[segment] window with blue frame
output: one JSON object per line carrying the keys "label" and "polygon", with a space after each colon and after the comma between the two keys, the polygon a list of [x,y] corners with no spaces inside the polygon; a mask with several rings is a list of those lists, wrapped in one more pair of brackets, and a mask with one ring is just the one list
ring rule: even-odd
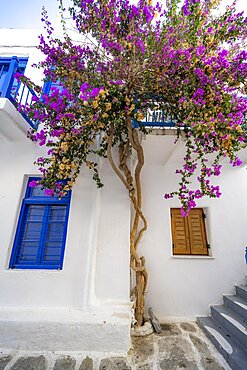
{"label": "window with blue frame", "polygon": [[65,246],[70,203],[71,196],[71,192],[68,192],[67,195],[60,199],[55,196],[47,196],[39,185],[34,188],[29,186],[30,182],[38,178],[29,178],[25,195],[23,200],[18,223],[10,263],[10,268],[33,269],[62,269]]}

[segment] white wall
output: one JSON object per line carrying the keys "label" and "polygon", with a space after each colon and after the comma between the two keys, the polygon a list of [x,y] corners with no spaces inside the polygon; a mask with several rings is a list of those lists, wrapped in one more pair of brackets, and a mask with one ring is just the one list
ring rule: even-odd
{"label": "white wall", "polygon": [[[25,270],[9,270],[8,266],[22,197],[24,191],[25,175],[39,174],[32,163],[43,151],[24,136],[12,141],[2,138],[0,148],[0,167],[1,171],[0,196],[0,305],[1,309],[59,309],[78,310],[92,313],[102,311],[114,314],[121,311],[129,312],[129,233],[130,213],[127,193],[104,160],[100,164],[103,174],[104,189],[97,190],[90,173],[83,169],[80,177],[73,190],[63,271]],[[170,208],[180,206],[177,200],[165,200],[162,195],[177,188],[178,176],[174,174],[176,168],[181,165],[180,158],[184,155],[183,142],[173,143],[175,137],[171,135],[149,135],[143,142],[145,150],[145,165],[142,178],[143,186],[144,211],[148,220],[149,228],[144,236],[140,251],[146,257],[149,274],[149,282],[147,298],[147,307],[151,306],[161,319],[165,320],[169,317],[182,317],[193,318],[197,315],[208,314],[208,304],[220,302],[222,293],[232,293],[234,284],[243,281],[245,276],[244,251],[247,240],[247,214],[246,169],[225,167],[224,175],[219,178],[223,194],[220,200],[207,199],[199,201],[198,206],[205,208],[207,215],[207,231],[212,257],[172,257],[172,249],[170,215]],[[37,52],[33,47],[36,42],[28,40],[21,49],[18,45],[26,37],[21,33],[15,39],[13,30],[8,30],[6,45],[0,49],[0,55],[30,55],[26,73],[40,81],[41,75],[35,75],[30,65],[39,58]],[[0,29],[0,39],[4,38]]]}
{"label": "white wall", "polygon": [[[44,153],[44,149],[27,139],[23,129],[24,120],[4,98],[0,99],[0,169],[1,173],[0,190],[0,347],[45,350],[63,350],[68,349],[125,352],[129,349],[130,306],[129,299],[129,237],[130,213],[127,195],[111,170],[103,163],[99,163],[99,168],[102,168],[102,180],[106,185],[101,190],[97,189],[90,170],[83,168],[72,193],[64,260],[63,270],[8,269],[20,209],[26,186],[28,176],[40,175],[33,162]],[[30,65],[40,59],[39,53],[35,48],[37,33],[33,33],[29,30],[0,30],[0,56],[28,56],[29,58],[25,74],[37,83],[41,83],[42,73],[33,69]],[[11,134],[4,132],[9,129]],[[40,333],[42,327],[45,333]]]}
{"label": "white wall", "polygon": [[[6,142],[0,146],[0,163],[1,173],[0,192],[1,196],[0,203],[1,210],[0,215],[0,242],[1,246],[0,251],[0,306],[39,307],[70,307],[81,309],[89,304],[85,293],[88,289],[97,289],[98,298],[108,298],[128,302],[129,285],[128,280],[128,241],[129,219],[129,205],[119,183],[109,175],[106,180],[107,186],[101,190],[97,190],[90,173],[83,171],[72,193],[68,230],[64,261],[64,267],[62,271],[28,270],[8,269],[9,260],[13,244],[13,240],[21,202],[25,188],[25,180],[24,175],[32,175],[37,174],[37,169],[31,164],[41,154],[38,147],[26,139],[12,143]],[[97,265],[96,280],[96,288],[94,286],[94,279],[89,275],[95,263]],[[91,259],[90,253],[95,256],[95,261]],[[121,214],[121,220],[114,215]],[[112,244],[116,246],[115,252]],[[92,248],[97,248],[96,253]],[[96,241],[94,233],[97,237]]]}
{"label": "white wall", "polygon": [[14,56],[21,57],[29,57],[28,63],[25,71],[25,75],[30,78],[34,82],[41,85],[42,71],[32,67],[32,64],[42,60],[43,57],[41,52],[37,48],[39,41],[38,37],[42,32],[38,30],[28,29],[0,29],[0,57],[10,57]]}
{"label": "white wall", "polygon": [[129,348],[130,309],[129,298],[129,204],[126,194],[113,174],[103,172],[102,178],[106,185],[102,190],[98,190],[88,170],[83,169],[72,193],[63,270],[8,269],[21,204],[28,175],[38,175],[37,170],[32,163],[42,152],[39,147],[25,137],[13,142],[2,140],[0,147],[0,167],[1,171],[0,192],[0,347],[39,350],[80,350],[118,352],[125,353]]}
{"label": "white wall", "polygon": [[[143,184],[144,211],[147,217],[149,227],[144,237],[141,251],[146,258],[149,272],[149,281],[147,297],[147,307],[152,306],[159,318],[164,320],[173,317],[195,318],[195,316],[208,314],[208,304],[216,304],[221,302],[223,293],[232,293],[234,289],[234,284],[244,282],[246,270],[244,260],[245,247],[247,243],[247,172],[245,167],[233,168],[224,164],[223,175],[216,179],[220,185],[223,194],[220,199],[205,199],[198,201],[198,207],[204,208],[207,216],[206,221],[207,234],[211,249],[211,257],[172,256],[172,249],[170,208],[181,207],[176,199],[165,200],[163,197],[165,193],[176,190],[179,176],[175,174],[175,169],[180,168],[184,150],[181,142],[175,145],[171,143],[171,136],[159,136],[149,135],[144,142],[146,157],[146,162],[142,176]],[[161,155],[170,148],[170,154]]]}

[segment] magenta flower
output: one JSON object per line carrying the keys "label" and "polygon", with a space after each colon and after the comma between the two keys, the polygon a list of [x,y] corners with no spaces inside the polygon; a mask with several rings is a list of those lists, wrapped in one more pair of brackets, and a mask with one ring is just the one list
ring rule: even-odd
{"label": "magenta flower", "polygon": [[[53,30],[45,12],[43,18],[48,35],[48,39],[40,35],[40,49],[45,57],[39,66],[44,69],[45,78],[55,83],[59,80],[59,85],[52,87],[50,93],[43,95],[41,99],[34,97],[30,106],[24,107],[20,105],[18,109],[32,119],[39,120],[42,129],[29,135],[32,140],[48,147],[48,157],[36,161],[41,171],[46,175],[47,192],[53,194],[57,179],[63,177],[65,169],[73,184],[78,174],[77,170],[84,162],[95,171],[96,164],[91,164],[92,155],[106,156],[106,140],[113,124],[114,133],[112,143],[117,146],[121,140],[129,140],[126,130],[135,114],[153,109],[152,104],[161,103],[169,110],[177,128],[185,135],[186,152],[181,167],[176,172],[180,178],[177,191],[163,196],[167,199],[177,196],[180,201],[185,214],[195,206],[195,201],[205,196],[214,197],[220,196],[220,189],[211,184],[211,179],[220,175],[222,168],[219,164],[222,157],[229,158],[232,166],[239,166],[242,162],[237,156],[237,152],[247,140],[246,134],[247,100],[241,96],[245,93],[244,84],[247,78],[247,51],[239,49],[238,45],[245,44],[247,37],[247,18],[230,7],[223,17],[215,15],[213,23],[211,16],[211,1],[184,0],[174,13],[174,1],[167,1],[166,11],[161,3],[139,1],[134,5],[126,0],[81,0],[72,10],[75,27],[83,35],[93,35],[94,40],[83,44],[75,43],[71,39],[57,40],[53,34]],[[60,170],[56,167],[66,153],[66,160]],[[61,150],[61,141],[66,137],[66,150]],[[194,188],[193,178],[198,182],[198,189]],[[95,151],[95,140],[99,145],[99,150]],[[207,158],[216,158],[211,162],[207,162]],[[93,175],[97,182],[97,171]],[[64,193],[63,184],[60,193]],[[105,117],[103,124],[100,117]],[[150,97],[155,100],[151,104]]]}
{"label": "magenta flower", "polygon": [[188,211],[183,208],[185,207],[181,207],[180,211],[182,216],[183,217],[187,217],[189,212]]}
{"label": "magenta flower", "polygon": [[54,190],[52,189],[47,188],[47,190],[46,188],[44,192],[45,194],[45,195],[49,196],[53,196],[54,194]]}
{"label": "magenta flower", "polygon": [[148,6],[144,6],[143,9],[143,14],[146,16],[146,20],[148,24],[153,18],[153,15],[151,14],[150,9]]}
{"label": "magenta flower", "polygon": [[80,91],[83,93],[90,88],[91,88],[91,84],[90,86],[89,84],[85,82],[85,83],[82,84],[80,88]]}
{"label": "magenta flower", "polygon": [[100,89],[98,88],[93,88],[90,94],[91,99],[92,98],[96,97],[99,93]]}
{"label": "magenta flower", "polygon": [[33,180],[29,182],[29,186],[32,188],[37,187],[39,183],[38,181]]}
{"label": "magenta flower", "polygon": [[58,128],[60,129],[55,129],[51,130],[51,136],[54,137],[58,137],[64,134],[65,130],[64,128]]}

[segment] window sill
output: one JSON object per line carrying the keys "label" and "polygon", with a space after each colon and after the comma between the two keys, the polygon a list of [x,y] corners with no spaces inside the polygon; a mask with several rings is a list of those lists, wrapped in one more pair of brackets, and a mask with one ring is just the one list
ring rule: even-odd
{"label": "window sill", "polygon": [[26,267],[22,266],[17,266],[13,267],[9,267],[8,270],[11,271],[42,271],[57,272],[62,271],[62,268],[53,267],[49,267],[45,266],[46,267],[34,266],[30,266]]}
{"label": "window sill", "polygon": [[171,258],[176,259],[207,259],[212,260],[216,258],[212,256],[194,255],[196,256],[190,255],[172,255]]}

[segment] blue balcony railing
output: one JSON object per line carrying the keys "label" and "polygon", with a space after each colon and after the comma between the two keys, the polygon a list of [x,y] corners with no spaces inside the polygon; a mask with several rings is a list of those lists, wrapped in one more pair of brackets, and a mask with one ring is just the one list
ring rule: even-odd
{"label": "blue balcony railing", "polygon": [[[32,102],[32,98],[37,94],[26,84],[19,81],[14,77],[16,73],[24,74],[25,66],[27,62],[27,58],[18,58],[15,55],[11,58],[0,58],[0,97],[8,98],[15,106],[29,106]],[[174,127],[176,123],[176,119],[164,111],[159,109],[153,110],[149,109],[147,112],[142,124],[148,127]],[[37,128],[38,124],[38,120],[31,120],[23,110],[21,113],[24,118],[33,129]],[[49,82],[44,83],[43,94],[49,94],[51,86],[56,84]],[[147,99],[153,104],[157,97],[151,97]],[[133,119],[133,127],[136,128],[139,126],[136,120]]]}
{"label": "blue balcony railing", "polygon": [[[175,117],[167,112],[165,109],[165,105],[160,96],[150,96],[145,96],[145,100],[146,104],[151,108],[147,108],[147,110],[144,118],[141,122],[142,125],[146,127],[159,127],[174,128],[176,124],[177,121]],[[135,129],[139,126],[138,122],[134,119],[133,120],[132,125]],[[138,97],[135,99],[138,100]]]}
{"label": "blue balcony railing", "polygon": [[[142,125],[148,127],[162,127],[171,128],[175,127],[176,121],[176,120],[172,115],[168,115],[165,111],[159,110],[148,110],[145,117],[141,122]],[[134,118],[132,124],[135,129],[139,126],[136,120]]]}
{"label": "blue balcony railing", "polygon": [[[16,56],[9,58],[0,58],[0,97],[9,99],[12,103],[16,106],[20,105],[24,107],[30,105],[32,101],[33,96],[36,96],[35,92],[28,86],[24,83],[19,81],[15,78],[15,74],[18,73],[23,74],[24,69],[19,60]],[[21,113],[24,118],[33,129],[37,129],[38,122],[29,118],[23,110],[19,113]]]}

